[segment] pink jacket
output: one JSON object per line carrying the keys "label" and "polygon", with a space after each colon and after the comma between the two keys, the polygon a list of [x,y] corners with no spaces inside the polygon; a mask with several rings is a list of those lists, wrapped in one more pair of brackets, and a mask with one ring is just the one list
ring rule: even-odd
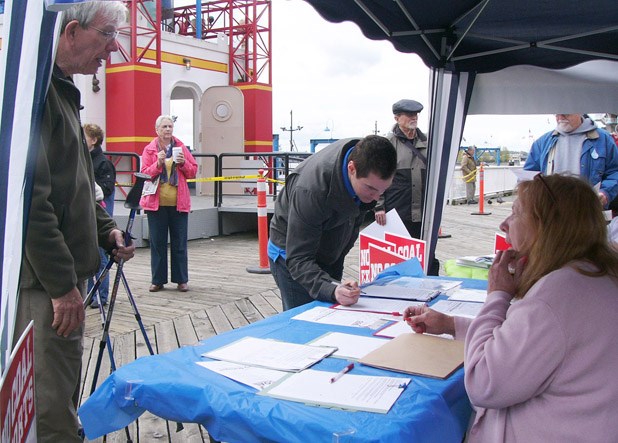
{"label": "pink jacket", "polygon": [[596,278],[585,276],[569,265],[547,275],[534,285],[523,299],[510,304],[510,295],[500,291],[491,292],[478,317],[471,321],[460,318],[456,320],[457,337],[465,333],[465,386],[470,399],[478,412],[468,438],[468,442],[604,442],[615,441],[618,431],[618,299],[618,280],[607,276]]}
{"label": "pink jacket", "polygon": [[[186,146],[178,139],[174,136],[175,146],[182,147],[185,159],[185,164],[177,166],[178,177],[177,210],[180,212],[190,212],[191,206],[190,194],[187,182],[187,179],[191,179],[196,177],[197,167],[196,161]],[[141,159],[141,172],[150,175],[154,180],[162,171],[162,167],[158,166],[157,156],[158,152],[158,138],[154,138],[144,149]],[[155,194],[143,196],[140,201],[140,204],[144,210],[155,211],[159,210],[159,193],[158,190]]]}

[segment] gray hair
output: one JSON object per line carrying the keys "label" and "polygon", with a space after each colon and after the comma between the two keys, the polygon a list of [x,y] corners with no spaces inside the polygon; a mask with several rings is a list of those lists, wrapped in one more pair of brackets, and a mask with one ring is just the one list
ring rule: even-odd
{"label": "gray hair", "polygon": [[175,120],[171,115],[161,115],[156,119],[155,126],[155,130],[159,128],[163,121],[164,120],[169,120],[174,126]]}
{"label": "gray hair", "polygon": [[126,21],[128,11],[125,5],[120,1],[91,1],[74,5],[63,12],[61,29],[63,33],[67,24],[75,19],[82,28],[87,28],[95,19],[97,15],[108,23],[117,27]]}

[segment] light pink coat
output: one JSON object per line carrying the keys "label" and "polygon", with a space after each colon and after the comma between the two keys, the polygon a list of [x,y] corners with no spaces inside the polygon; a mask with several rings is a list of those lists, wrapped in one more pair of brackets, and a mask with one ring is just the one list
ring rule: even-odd
{"label": "light pink coat", "polygon": [[477,410],[476,420],[469,434],[468,442],[618,442],[618,281],[609,277],[592,278],[579,273],[569,265],[548,275],[535,284],[523,299],[510,304],[510,295],[500,291],[490,293],[480,315],[474,320],[456,318],[456,337],[465,337],[465,386],[470,399]]}
{"label": "light pink coat", "polygon": [[[185,159],[185,164],[177,166],[178,176],[177,209],[180,212],[190,212],[191,204],[189,188],[186,180],[195,178],[197,170],[197,165],[195,160],[186,146],[178,139],[174,137],[176,147],[181,146]],[[158,167],[158,138],[154,138],[144,149],[141,159],[141,172],[150,175],[153,179],[160,175],[164,167]],[[143,196],[140,201],[140,204],[144,210],[155,211],[159,210],[159,189],[155,194]]]}

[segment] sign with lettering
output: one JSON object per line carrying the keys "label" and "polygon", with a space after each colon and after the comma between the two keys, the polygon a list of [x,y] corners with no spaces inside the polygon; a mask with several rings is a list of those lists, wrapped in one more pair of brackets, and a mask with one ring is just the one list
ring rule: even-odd
{"label": "sign with lettering", "polygon": [[32,321],[13,350],[10,358],[5,375],[0,384],[1,437],[0,442],[17,443],[35,442],[36,440],[35,411],[34,372],[33,327]]}
{"label": "sign with lettering", "polygon": [[407,260],[416,257],[418,260],[424,272],[427,268],[426,253],[426,242],[422,240],[413,238],[409,236],[401,236],[396,234],[385,232],[385,240],[396,244],[396,252]]}
{"label": "sign with lettering", "polygon": [[377,276],[380,273],[391,266],[405,261],[405,259],[391,250],[370,244],[369,245],[369,253],[370,261],[369,270],[370,268],[369,279],[365,282],[361,282],[361,284],[373,281]]}
{"label": "sign with lettering", "polygon": [[374,222],[362,231],[359,236],[359,283],[364,284],[373,281],[378,274],[388,267],[412,258],[417,258],[423,270],[427,268],[426,259],[426,242],[410,237],[398,214],[394,209],[387,213],[387,224],[383,227]]}

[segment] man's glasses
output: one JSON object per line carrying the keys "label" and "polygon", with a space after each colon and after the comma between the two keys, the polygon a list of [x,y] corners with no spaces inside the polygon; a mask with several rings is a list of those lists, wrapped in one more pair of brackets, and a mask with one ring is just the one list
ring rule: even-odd
{"label": "man's glasses", "polygon": [[119,31],[118,30],[112,31],[105,31],[97,28],[93,26],[88,26],[91,28],[95,30],[105,37],[106,40],[109,41],[115,40],[118,36],[119,35]]}
{"label": "man's glasses", "polygon": [[550,197],[555,205],[557,201],[553,192],[550,188],[544,177],[543,173],[540,173],[534,176],[534,180],[536,180],[540,181],[548,192]]}

